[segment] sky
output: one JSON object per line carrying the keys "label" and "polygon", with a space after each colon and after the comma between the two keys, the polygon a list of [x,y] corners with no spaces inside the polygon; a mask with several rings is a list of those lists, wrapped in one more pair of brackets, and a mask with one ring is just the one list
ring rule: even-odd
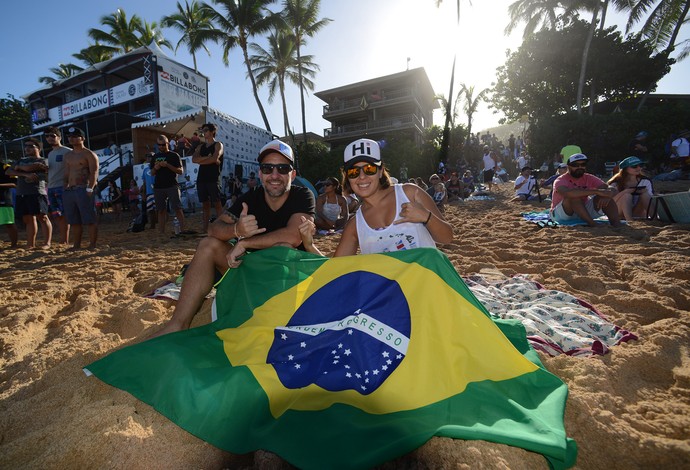
{"label": "sky", "polygon": [[[461,1],[460,27],[456,26],[455,1],[447,0],[437,9],[435,0],[321,0],[320,16],[334,20],[303,47],[302,54],[312,54],[320,69],[315,79],[315,91],[325,90],[418,67],[424,67],[436,93],[447,96],[453,56],[457,53],[456,82],[475,87],[476,92],[491,87],[497,67],[504,62],[507,49],[516,50],[521,43],[522,26],[509,36],[503,34],[509,20],[507,7],[513,0],[485,0]],[[3,8],[5,18],[14,18],[0,27],[0,62],[5,66],[0,78],[0,97],[10,94],[19,97],[43,87],[37,78],[51,75],[49,69],[60,63],[79,63],[72,55],[88,45],[87,29],[101,27],[100,18],[122,7],[128,16],[135,14],[152,23],[176,11],[177,0],[103,0],[88,2],[81,0],[61,0],[59,7],[44,0],[27,0],[23,2],[8,2]],[[231,53],[229,67],[223,66],[221,47],[211,44],[211,57],[201,50],[197,55],[198,70],[209,78],[209,106],[244,121],[263,127],[263,122],[253,96],[239,48]],[[687,78],[690,74],[690,58],[673,66],[671,73],[660,81],[657,93],[689,93]],[[330,124],[322,118],[324,102],[310,93],[306,98],[307,130],[321,135]],[[260,95],[274,134],[284,135],[280,97],[269,103],[267,89],[261,89]],[[294,132],[301,133],[299,90],[290,85],[286,94],[289,119]],[[474,117],[473,128],[478,131],[496,125],[502,116],[483,106]],[[163,48],[168,56],[191,68],[194,63],[183,45],[176,52]],[[626,21],[622,15],[609,12],[606,26],[617,24],[622,30]],[[180,33],[164,28],[164,35],[175,46]],[[443,116],[438,110],[434,116],[435,124],[443,125]],[[690,27],[681,31],[679,40],[688,39]]]}

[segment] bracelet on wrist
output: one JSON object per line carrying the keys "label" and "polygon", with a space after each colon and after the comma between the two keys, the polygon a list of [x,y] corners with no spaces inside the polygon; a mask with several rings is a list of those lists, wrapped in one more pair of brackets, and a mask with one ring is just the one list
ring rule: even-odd
{"label": "bracelet on wrist", "polygon": [[242,239],[243,237],[239,235],[237,226],[238,227],[239,222],[238,220],[235,224],[234,230],[235,232],[235,237],[238,241]]}
{"label": "bracelet on wrist", "polygon": [[432,212],[430,210],[428,216],[428,217],[426,221],[422,223],[422,224],[426,226],[429,222],[432,216]]}

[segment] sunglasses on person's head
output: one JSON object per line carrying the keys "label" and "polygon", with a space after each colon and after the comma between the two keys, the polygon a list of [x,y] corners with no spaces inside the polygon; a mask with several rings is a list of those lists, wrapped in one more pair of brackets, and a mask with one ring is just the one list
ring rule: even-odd
{"label": "sunglasses on person's head", "polygon": [[354,179],[359,177],[361,171],[363,171],[365,175],[371,176],[376,175],[379,168],[375,165],[371,164],[366,164],[362,166],[354,166],[347,170],[346,173],[348,179]]}
{"label": "sunglasses on person's head", "polygon": [[290,173],[293,169],[292,165],[288,164],[279,164],[261,163],[259,166],[261,172],[266,175],[272,174],[274,168],[277,169],[278,173],[282,175],[286,175]]}
{"label": "sunglasses on person's head", "polygon": [[576,168],[584,168],[587,166],[587,162],[576,162],[572,163],[568,163],[568,167],[569,166]]}

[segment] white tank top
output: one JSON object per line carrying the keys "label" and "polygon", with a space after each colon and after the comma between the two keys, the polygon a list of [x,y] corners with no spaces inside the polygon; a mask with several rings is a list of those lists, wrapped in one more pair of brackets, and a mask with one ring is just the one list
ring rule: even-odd
{"label": "white tank top", "polygon": [[341,212],[341,208],[339,202],[331,203],[325,202],[322,208],[322,211],[325,218],[330,221],[336,221],[339,217]]}
{"label": "white tank top", "polygon": [[[368,225],[360,209],[356,214],[356,225],[361,254],[383,253],[423,247],[436,247],[434,240],[425,226],[421,223],[413,223],[391,224],[390,226],[375,230]],[[400,208],[403,203],[410,202],[403,189],[402,184],[394,184],[396,200],[396,221],[399,217]]]}

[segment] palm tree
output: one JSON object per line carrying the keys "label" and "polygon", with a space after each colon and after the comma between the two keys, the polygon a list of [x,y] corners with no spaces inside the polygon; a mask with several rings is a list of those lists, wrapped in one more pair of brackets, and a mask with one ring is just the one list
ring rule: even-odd
{"label": "palm tree", "polygon": [[69,63],[67,64],[63,64],[59,63],[57,67],[50,68],[50,72],[54,74],[54,77],[46,76],[41,77],[37,80],[41,83],[47,84],[51,84],[59,80],[69,78],[83,71],[83,68],[77,65]]}
{"label": "palm tree", "polygon": [[142,25],[137,30],[138,35],[136,39],[136,43],[137,47],[148,46],[153,43],[157,44],[160,47],[165,46],[172,50],[173,48],[171,43],[166,39],[164,37],[156,22],[149,23],[145,20],[142,20]]}
{"label": "palm tree", "polygon": [[299,79],[301,111],[303,136],[305,145],[307,144],[305,104],[303,78],[303,62],[301,54],[301,47],[304,43],[306,37],[312,37],[332,20],[328,18],[317,19],[320,6],[320,0],[284,0],[284,6],[283,17],[287,26],[292,32],[295,39]]}
{"label": "palm tree", "polygon": [[75,58],[82,61],[86,66],[91,66],[111,59],[116,52],[116,48],[96,43],[91,45],[72,55]]}
{"label": "palm tree", "polygon": [[279,30],[268,37],[268,51],[257,44],[251,44],[250,48],[255,54],[250,57],[253,72],[256,78],[257,85],[269,84],[269,103],[273,102],[277,89],[280,94],[284,119],[285,136],[290,135],[290,128],[285,93],[285,84],[286,80],[296,85],[302,83],[309,90],[314,90],[314,83],[310,78],[314,77],[319,68],[309,55],[301,57],[301,69],[296,54],[297,48],[293,35]]}
{"label": "palm tree", "polygon": [[508,7],[510,21],[504,31],[505,35],[509,35],[520,23],[524,22],[526,23],[523,34],[523,39],[540,30],[547,29],[554,29],[558,27],[564,6],[560,0],[517,0]]}
{"label": "palm tree", "polygon": [[[252,72],[248,51],[250,38],[268,32],[276,23],[276,18],[266,9],[274,0],[212,0],[215,4],[219,6],[223,13],[213,10],[214,22],[222,35],[223,63],[228,67],[230,51],[237,46],[241,47],[248,76],[251,82],[253,93],[267,131],[271,132],[271,128],[263,106],[259,98],[256,81]],[[264,16],[267,12],[270,16]]]}
{"label": "palm tree", "polygon": [[196,52],[202,49],[210,56],[210,52],[206,45],[206,42],[218,40],[218,32],[213,26],[212,20],[213,16],[213,12],[208,5],[199,3],[195,0],[192,0],[191,4],[186,0],[184,7],[177,1],[177,12],[162,18],[160,23],[164,27],[172,28],[183,34],[174,49],[176,54],[180,45],[185,44],[193,59],[194,70],[197,71],[197,63]]}
{"label": "palm tree", "polygon": [[141,18],[135,14],[129,20],[125,11],[121,9],[118,9],[110,15],[102,16],[100,20],[103,25],[108,27],[110,31],[93,28],[89,29],[88,36],[98,43],[110,45],[116,48],[118,52],[126,53],[139,46],[137,32],[140,31],[143,25]]}
{"label": "palm tree", "polygon": [[462,97],[462,91],[456,95],[455,103],[449,103],[447,99],[444,94],[438,94],[434,96],[434,99],[440,102],[443,114],[445,119],[447,112],[452,112],[449,121],[450,128],[455,127],[456,121],[459,115],[459,106],[461,105]]}
{"label": "palm tree", "polygon": [[[641,31],[644,36],[652,41],[653,45],[658,49],[665,47],[661,53],[667,58],[672,54],[676,47],[676,42],[680,29],[688,20],[688,13],[690,9],[690,0],[637,0],[632,7],[626,29],[629,31],[633,25],[639,21],[651,10],[643,26]],[[684,60],[690,53],[690,40],[686,39],[680,44],[684,44],[677,60]],[[651,90],[656,85],[656,81],[649,85],[636,110],[641,110]]]}
{"label": "palm tree", "polygon": [[474,85],[470,86],[466,86],[465,84],[461,84],[461,88],[460,95],[464,96],[464,111],[468,119],[468,142],[472,132],[472,122],[473,116],[477,111],[478,108],[481,103],[487,100],[489,89],[483,89],[474,96],[475,90]]}

